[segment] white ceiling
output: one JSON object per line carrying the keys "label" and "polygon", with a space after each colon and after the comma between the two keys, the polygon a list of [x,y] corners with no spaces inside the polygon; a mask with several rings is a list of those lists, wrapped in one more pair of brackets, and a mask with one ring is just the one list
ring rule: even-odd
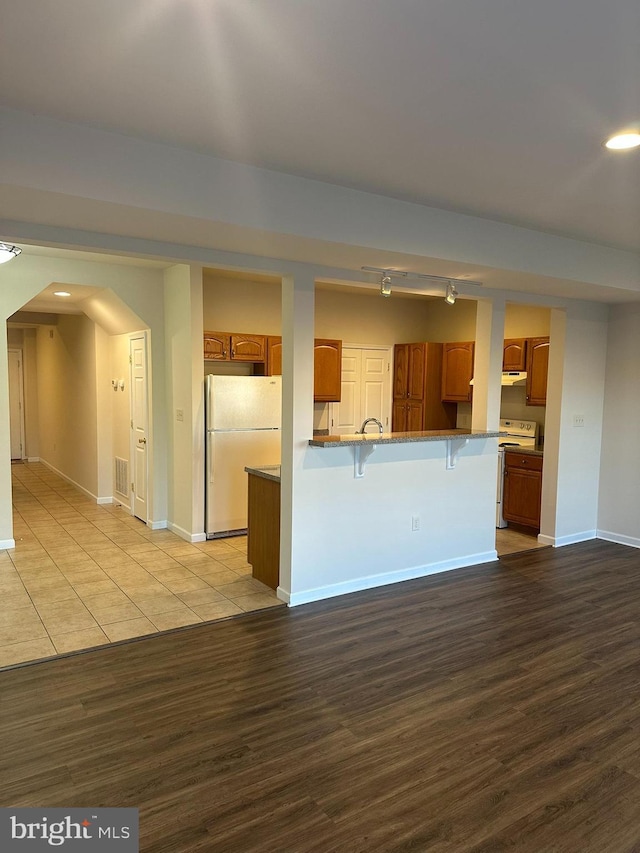
{"label": "white ceiling", "polygon": [[10,107],[199,150],[246,163],[623,248],[640,250],[640,150],[616,155],[603,149],[602,141],[615,130],[640,125],[640,9],[639,0],[531,0],[276,0],[57,0],[0,0],[0,102]]}

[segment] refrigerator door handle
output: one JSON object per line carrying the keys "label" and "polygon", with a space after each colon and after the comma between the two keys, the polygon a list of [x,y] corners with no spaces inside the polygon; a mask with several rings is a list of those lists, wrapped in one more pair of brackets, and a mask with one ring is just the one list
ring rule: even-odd
{"label": "refrigerator door handle", "polygon": [[207,434],[207,451],[206,455],[207,459],[207,482],[212,484],[214,477],[214,468],[213,449],[214,445],[213,436],[209,431]]}

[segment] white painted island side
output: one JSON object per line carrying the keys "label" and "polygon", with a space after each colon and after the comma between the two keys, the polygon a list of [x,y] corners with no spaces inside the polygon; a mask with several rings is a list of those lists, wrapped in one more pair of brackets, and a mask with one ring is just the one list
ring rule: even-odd
{"label": "white painted island side", "polygon": [[[278,596],[294,605],[495,560],[495,514],[498,431],[452,430],[358,436],[322,436],[311,439],[305,450],[300,446],[295,468],[296,484],[295,527],[290,588],[279,587]],[[358,476],[357,450],[376,448],[366,461],[365,476]],[[457,446],[455,465],[451,465],[451,446]]]}

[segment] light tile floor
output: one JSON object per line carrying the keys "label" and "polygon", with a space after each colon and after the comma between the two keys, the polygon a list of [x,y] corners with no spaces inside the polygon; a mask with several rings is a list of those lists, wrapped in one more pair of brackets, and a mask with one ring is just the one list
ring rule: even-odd
{"label": "light tile floor", "polygon": [[0,552],[0,667],[11,665],[261,609],[283,605],[271,589],[251,577],[251,566],[246,562],[246,536],[189,544],[167,530],[152,531],[119,506],[97,504],[40,463],[12,464],[15,548]]}
{"label": "light tile floor", "polygon": [[515,529],[508,527],[506,528],[496,528],[496,549],[499,557],[528,550],[549,546],[538,542],[537,535],[525,533]]}

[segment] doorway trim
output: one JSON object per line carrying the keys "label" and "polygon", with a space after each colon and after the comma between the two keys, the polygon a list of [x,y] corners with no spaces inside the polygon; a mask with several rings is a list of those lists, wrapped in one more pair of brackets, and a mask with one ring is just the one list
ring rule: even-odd
{"label": "doorway trim", "polygon": [[[24,370],[23,366],[24,356],[23,350],[17,347],[8,347],[8,359],[9,396],[10,414],[10,423],[13,423],[16,413],[14,409],[16,401],[16,397],[15,393],[17,390],[17,402],[18,408],[17,417],[19,428],[20,456],[15,456],[11,452],[11,457],[12,461],[17,460],[23,461],[26,457],[25,436],[26,435],[25,422],[24,393]],[[12,372],[11,358],[17,358],[17,388],[11,380]]]}
{"label": "doorway trim", "polygon": [[[149,457],[151,449],[149,421],[149,334],[147,329],[129,335],[129,371],[130,407],[130,514],[149,525]],[[136,353],[141,354],[140,360],[136,361]],[[141,346],[135,347],[136,342],[141,342]]]}

